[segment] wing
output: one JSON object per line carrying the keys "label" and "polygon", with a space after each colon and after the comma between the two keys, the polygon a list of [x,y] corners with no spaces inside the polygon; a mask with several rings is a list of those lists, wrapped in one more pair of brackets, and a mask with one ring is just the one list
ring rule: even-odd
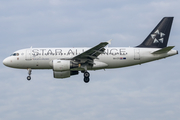
{"label": "wing", "polygon": [[98,59],[98,56],[105,51],[105,48],[104,47],[108,44],[110,44],[112,39],[106,42],[103,42],[99,44],[92,48],[91,48],[84,52],[72,58],[72,60],[78,61],[78,62],[82,64],[83,63],[93,64],[93,60],[96,59]]}

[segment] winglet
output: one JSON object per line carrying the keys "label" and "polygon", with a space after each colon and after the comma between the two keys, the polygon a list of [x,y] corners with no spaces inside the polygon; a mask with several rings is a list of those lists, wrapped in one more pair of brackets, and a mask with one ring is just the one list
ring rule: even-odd
{"label": "winglet", "polygon": [[108,44],[111,44],[112,39],[109,39],[111,40],[107,41]]}

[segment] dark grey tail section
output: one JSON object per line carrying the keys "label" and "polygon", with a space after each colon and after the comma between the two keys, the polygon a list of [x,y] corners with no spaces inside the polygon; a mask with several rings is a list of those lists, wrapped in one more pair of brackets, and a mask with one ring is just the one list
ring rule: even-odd
{"label": "dark grey tail section", "polygon": [[171,28],[173,20],[173,17],[164,17],[154,29],[142,43],[143,44],[141,44],[138,46],[136,47],[141,47],[156,48],[162,48],[167,47],[167,45],[168,41]]}

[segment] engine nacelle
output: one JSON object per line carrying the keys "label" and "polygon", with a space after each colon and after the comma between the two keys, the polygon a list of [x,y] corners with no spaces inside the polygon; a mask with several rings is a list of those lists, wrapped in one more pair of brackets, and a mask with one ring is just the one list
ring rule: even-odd
{"label": "engine nacelle", "polygon": [[79,67],[78,63],[76,63],[70,60],[53,60],[53,71],[68,71],[73,68],[78,68]]}
{"label": "engine nacelle", "polygon": [[55,78],[66,78],[71,76],[72,75],[76,75],[80,72],[76,71],[64,71],[60,72],[56,71],[53,71],[54,77]]}

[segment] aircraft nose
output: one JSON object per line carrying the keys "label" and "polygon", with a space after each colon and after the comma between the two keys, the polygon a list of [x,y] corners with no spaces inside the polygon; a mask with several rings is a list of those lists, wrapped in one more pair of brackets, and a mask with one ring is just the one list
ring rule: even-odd
{"label": "aircraft nose", "polygon": [[6,57],[3,61],[3,64],[6,66],[8,66],[8,61]]}

